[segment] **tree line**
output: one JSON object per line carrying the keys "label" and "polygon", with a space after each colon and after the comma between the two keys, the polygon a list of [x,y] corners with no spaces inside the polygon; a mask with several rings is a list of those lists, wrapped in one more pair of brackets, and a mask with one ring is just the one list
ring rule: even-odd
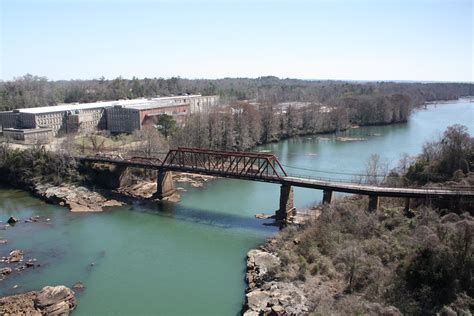
{"label": "tree line", "polygon": [[408,98],[412,107],[428,101],[448,100],[474,94],[474,83],[415,83],[393,82],[356,82],[285,79],[270,76],[255,78],[193,79],[186,79],[175,77],[167,79],[163,78],[125,79],[120,77],[110,80],[103,78],[88,80],[51,81],[43,77],[28,74],[13,80],[0,82],[0,111],[31,107],[48,106],[60,103],[87,102],[138,98],[200,93],[204,95],[220,95],[225,102],[248,100],[273,103],[293,101],[322,103],[330,105],[359,104],[364,104],[369,100],[373,102],[382,102],[380,98],[393,95],[402,95]]}
{"label": "tree line", "polygon": [[395,95],[388,97],[380,97],[363,103],[352,100],[344,106],[337,105],[330,107],[315,103],[291,104],[284,106],[269,102],[257,105],[239,101],[233,102],[230,106],[214,108],[207,112],[191,114],[187,118],[184,126],[176,130],[169,138],[172,147],[181,146],[231,150],[246,150],[260,144],[269,143],[296,136],[309,135],[319,133],[331,133],[345,130],[354,125],[386,124],[407,121],[410,111],[409,100],[403,96]]}

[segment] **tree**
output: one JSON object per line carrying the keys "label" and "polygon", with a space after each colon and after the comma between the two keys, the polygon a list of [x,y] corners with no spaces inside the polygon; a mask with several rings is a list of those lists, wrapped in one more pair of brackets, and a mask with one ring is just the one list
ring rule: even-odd
{"label": "tree", "polygon": [[164,142],[160,133],[151,125],[145,125],[141,130],[137,130],[133,132],[133,137],[139,145],[132,150],[138,154],[145,157],[157,157],[163,152],[167,151],[168,149]]}
{"label": "tree", "polygon": [[366,165],[366,169],[365,182],[369,184],[373,184],[376,185],[384,182],[387,175],[388,170],[388,166],[386,163],[382,162],[380,156],[377,154],[372,154],[369,159]]}
{"label": "tree", "polygon": [[176,122],[173,117],[167,114],[163,114],[158,116],[157,120],[158,130],[167,138],[176,132],[177,126],[176,127]]}

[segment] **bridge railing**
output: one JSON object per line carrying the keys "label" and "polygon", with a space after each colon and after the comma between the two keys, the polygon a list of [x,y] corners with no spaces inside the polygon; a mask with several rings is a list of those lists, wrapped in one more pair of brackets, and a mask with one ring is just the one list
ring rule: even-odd
{"label": "bridge railing", "polygon": [[464,192],[474,192],[474,188],[471,186],[460,185],[446,186],[423,186],[407,185],[396,183],[388,183],[386,182],[374,184],[358,179],[350,179],[322,177],[309,175],[305,174],[300,174],[290,173],[286,176],[295,178],[321,181],[330,183],[351,184],[370,186],[385,188],[408,188],[412,189],[433,190],[446,190]]}

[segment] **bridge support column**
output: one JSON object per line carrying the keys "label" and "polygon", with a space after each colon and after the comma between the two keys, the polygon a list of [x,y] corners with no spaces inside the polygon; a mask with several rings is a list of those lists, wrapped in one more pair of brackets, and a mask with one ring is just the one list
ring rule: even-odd
{"label": "bridge support column", "polygon": [[276,212],[275,216],[277,220],[286,220],[289,215],[293,215],[296,211],[295,207],[294,209],[293,198],[294,198],[293,189],[290,185],[286,185],[284,183],[281,187],[280,192],[280,206],[278,211]]}
{"label": "bridge support column", "polygon": [[411,199],[407,197],[406,199],[405,197],[405,204],[404,211],[404,215],[409,218],[411,218],[416,214],[410,208],[411,203]]}
{"label": "bridge support column", "polygon": [[379,196],[375,195],[370,195],[369,198],[368,212],[372,212],[378,209],[379,207]]}
{"label": "bridge support column", "polygon": [[176,192],[175,191],[175,190],[172,178],[172,172],[170,171],[158,171],[157,184],[157,190],[155,194],[154,193],[154,197],[160,199],[160,200],[171,195]]}
{"label": "bridge support column", "polygon": [[405,202],[404,213],[407,214],[409,213],[410,209],[410,198],[405,198]]}
{"label": "bridge support column", "polygon": [[333,191],[331,190],[324,190],[323,193],[323,204],[330,204],[332,200],[333,196]]}

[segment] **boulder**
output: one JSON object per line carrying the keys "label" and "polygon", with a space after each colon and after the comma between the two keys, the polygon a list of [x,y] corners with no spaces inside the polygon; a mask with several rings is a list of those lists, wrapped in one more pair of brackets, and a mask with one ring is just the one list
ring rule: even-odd
{"label": "boulder", "polygon": [[13,271],[12,268],[8,267],[3,267],[5,268],[0,268],[0,275],[7,275],[11,273]]}
{"label": "boulder", "polygon": [[253,290],[255,291],[250,292],[246,294],[247,304],[250,310],[256,311],[258,312],[263,311],[268,309],[267,306],[270,301],[270,297],[267,291]]}
{"label": "boulder", "polygon": [[20,262],[22,259],[23,261],[23,252],[20,250],[14,250],[10,252],[8,257],[7,259],[9,263],[13,263]]}
{"label": "boulder", "polygon": [[14,217],[10,217],[7,221],[8,224],[13,225],[19,221],[18,219]]}
{"label": "boulder", "polygon": [[78,291],[83,291],[85,289],[85,285],[81,282],[77,282],[73,285],[72,289]]}
{"label": "boulder", "polygon": [[35,265],[35,263],[31,261],[28,261],[25,263],[26,267],[34,267]]}
{"label": "boulder", "polygon": [[123,206],[124,204],[125,203],[115,200],[111,199],[113,200],[108,200],[103,203],[102,206],[105,207],[112,207]]}
{"label": "boulder", "polygon": [[46,286],[38,293],[35,299],[35,307],[41,310],[43,314],[52,315],[67,315],[75,308],[76,304],[75,297],[75,293],[70,289],[64,286]]}
{"label": "boulder", "polygon": [[252,288],[256,286],[261,283],[264,279],[268,272],[280,265],[280,259],[275,255],[268,252],[257,249],[251,249],[247,254],[247,280],[249,283],[249,287]]}

